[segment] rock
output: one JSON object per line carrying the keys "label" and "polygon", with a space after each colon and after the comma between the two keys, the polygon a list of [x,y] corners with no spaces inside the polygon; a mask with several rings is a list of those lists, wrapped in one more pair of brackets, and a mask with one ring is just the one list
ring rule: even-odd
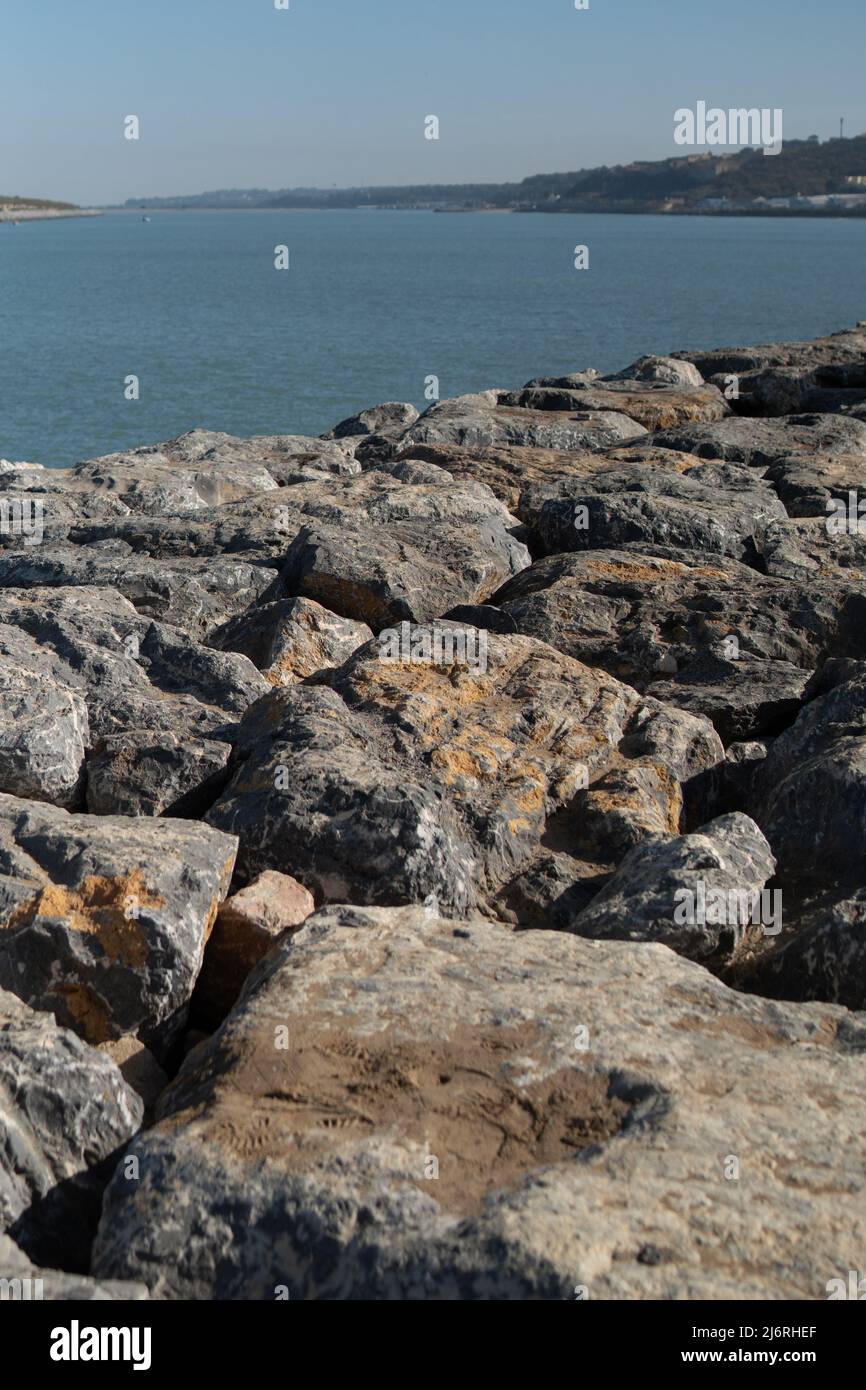
{"label": "rock", "polygon": [[146,1118],[150,1116],[159,1096],[168,1084],[168,1078],[150,1051],[137,1039],[128,1034],[118,1039],[100,1044],[98,1050],[115,1062],[126,1082],[144,1102]]}
{"label": "rock", "polygon": [[738,946],[742,938],[760,935],[762,922],[779,931],[782,925],[760,917],[760,901],[754,914],[752,902],[774,873],[775,863],[770,847],[757,825],[747,816],[736,813],[718,818],[691,835],[660,834],[635,845],[623,859],[613,876],[590,905],[576,915],[569,927],[579,935],[592,938],[658,942],[696,960],[708,959],[722,949]]}
{"label": "rock", "polygon": [[237,844],[232,838],[194,822],[73,815],[36,803],[0,795],[0,988],[11,990],[33,1007],[51,1010],[62,1025],[73,1029],[94,1044],[134,1033],[161,1059],[185,1020],[186,1009],[201,963],[204,944],[231,878]]}
{"label": "rock", "polygon": [[602,668],[641,691],[710,717],[725,742],[776,732],[794,719],[811,672],[830,651],[847,656],[864,649],[864,597],[850,581],[845,585],[812,579],[808,584],[764,576],[736,560],[670,548],[638,547],[553,555],[540,559],[492,596],[496,610],[521,633],[546,640],[573,658]]}
{"label": "rock", "polygon": [[[38,1013],[10,993],[0,990],[0,1191],[0,1231],[7,1231],[34,1261],[85,1270],[104,1187],[112,1172],[112,1159],[139,1128],[144,1106],[112,1061],[54,1022],[47,1013]],[[5,1245],[0,1246],[0,1267],[10,1252]]]}
{"label": "rock", "polygon": [[860,675],[837,686],[805,706],[792,726],[775,740],[760,770],[755,792],[755,812],[773,848],[785,888],[795,902],[831,890],[836,901],[845,898],[861,886],[864,834],[866,830],[866,676]]}
{"label": "rock", "polygon": [[604,378],[603,381],[634,380],[648,382],[659,382],[665,385],[683,387],[698,387],[704,384],[704,379],[696,366],[686,360],[679,360],[672,356],[644,355],[625,368]]}
{"label": "rock", "polygon": [[276,579],[278,570],[215,556],[200,559],[176,557],[170,561],[135,555],[127,543],[109,541],[92,547],[44,546],[35,551],[0,554],[0,588],[22,588],[89,585],[111,588],[122,594],[141,616],[179,627],[196,640],[206,641],[217,627],[240,615],[259,602]]}
{"label": "rock", "polygon": [[[251,708],[238,733],[233,779],[207,817],[210,823],[241,837],[240,869],[250,877],[268,867],[292,874],[324,900],[395,904],[420,902],[435,894],[445,915],[490,905],[496,894],[538,857],[554,816],[565,811],[579,792],[601,775],[631,761],[661,766],[683,783],[722,759],[721,745],[708,723],[644,698],[600,671],[591,670],[533,639],[489,634],[483,662],[469,663],[469,648],[483,635],[469,628],[467,654],[454,647],[454,662],[422,660],[380,660],[385,648],[371,642],[329,677],[328,684],[277,690]],[[417,643],[455,635],[443,624],[407,633]],[[575,860],[573,880],[585,872]]]}
{"label": "rock", "polygon": [[169,732],[133,730],[101,738],[87,761],[87,810],[94,815],[194,817],[206,811],[225,784],[232,744],[221,740],[182,736]]}
{"label": "rock", "polygon": [[3,1301],[141,1301],[149,1298],[145,1284],[122,1281],[99,1281],[80,1274],[69,1274],[58,1270],[41,1268],[33,1264],[19,1247],[7,1236],[0,1234],[0,1281],[0,1285],[6,1292],[0,1296]]}
{"label": "rock", "polygon": [[642,381],[605,378],[570,389],[557,385],[556,380],[543,378],[529,384],[520,391],[507,393],[500,397],[500,404],[535,411],[619,412],[649,430],[669,429],[684,423],[721,420],[731,413],[725,399],[716,385],[675,386],[656,381]]}
{"label": "rock", "polygon": [[421,444],[450,444],[484,448],[492,446],[513,445],[560,450],[601,450],[615,443],[646,434],[646,429],[624,413],[611,409],[596,413],[588,409],[543,410],[527,409],[507,405],[508,392],[487,391],[483,393],[445,400],[432,405],[402,437],[402,449]]}
{"label": "rock", "polygon": [[850,897],[813,908],[798,922],[796,934],[778,949],[763,955],[745,981],[747,987],[772,997],[795,1000],[820,1000],[843,1004],[855,1010],[866,1010],[866,889],[860,888]]}
{"label": "rock", "polygon": [[233,1007],[250,972],[271,950],[284,932],[299,928],[315,909],[315,902],[311,894],[292,877],[277,872],[266,871],[224,903],[218,912],[213,931],[206,946],[203,964],[196,988],[193,1006],[195,1014],[214,1027],[218,1026]]}
{"label": "rock", "polygon": [[862,1019],[832,1005],[771,1003],[730,991],[697,965],[655,945],[587,941],[560,933],[509,933],[485,921],[443,921],[429,910],[335,907],[320,912],[278,949],[217,1036],[188,1058],[177,1081],[162,1098],[160,1123],[134,1142],[141,1180],[131,1184],[118,1172],[107,1194],[92,1265],[98,1278],[142,1278],[156,1297],[191,1299],[572,1299],[629,1300],[824,1299],[829,1276],[858,1266],[866,1235],[863,1173],[853,1158],[864,1123]]}
{"label": "rock", "polygon": [[89,735],[87,707],[79,695],[55,682],[49,675],[35,672],[2,654],[0,658],[0,792],[42,800],[66,807],[73,807],[80,799],[82,767]]}
{"label": "rock", "polygon": [[445,470],[458,480],[467,479],[485,484],[515,517],[531,525],[536,513],[525,511],[524,502],[528,489],[535,485],[544,491],[559,484],[566,484],[575,477],[581,478],[600,465],[597,454],[509,445],[472,448],[453,444],[408,444],[395,455],[398,462],[423,462]]}
{"label": "rock", "polygon": [[341,422],[323,435],[323,439],[334,440],[375,434],[390,433],[398,437],[419,418],[419,413],[412,404],[389,402],[363,411]]}
{"label": "rock", "polygon": [[34,673],[81,697],[86,706],[91,738],[132,730],[167,730],[179,735],[209,736],[223,729],[269,685],[244,656],[216,652],[197,644],[178,629],[141,619],[132,605],[113,590],[81,587],[26,590],[0,589],[0,648],[18,663],[26,652]]}
{"label": "rock", "polygon": [[836,415],[806,414],[777,418],[761,419],[734,417],[708,424],[691,424],[655,432],[651,443],[665,448],[687,452],[701,457],[766,469],[781,461],[798,455],[809,461],[816,455],[866,457],[866,424],[856,419]]}
{"label": "rock", "polygon": [[215,644],[226,650],[239,651],[250,658],[271,685],[289,685],[313,675],[340,666],[361,646],[373,637],[373,631],[365,624],[341,617],[306,597],[261,604],[251,613],[226,625],[215,635]]}
{"label": "rock", "polygon": [[620,547],[625,544],[658,545],[740,558],[752,556],[767,523],[786,516],[783,506],[769,487],[744,468],[705,464],[681,471],[637,462],[630,467],[617,459],[584,478],[559,485],[556,497],[540,498],[535,529],[546,553]]}

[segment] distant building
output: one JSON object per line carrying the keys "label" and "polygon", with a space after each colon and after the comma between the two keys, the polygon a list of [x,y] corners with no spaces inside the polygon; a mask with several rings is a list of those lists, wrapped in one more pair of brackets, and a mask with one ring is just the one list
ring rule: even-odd
{"label": "distant building", "polygon": [[866,187],[866,174],[859,174],[857,175],[848,175],[845,179],[846,184],[850,185]]}

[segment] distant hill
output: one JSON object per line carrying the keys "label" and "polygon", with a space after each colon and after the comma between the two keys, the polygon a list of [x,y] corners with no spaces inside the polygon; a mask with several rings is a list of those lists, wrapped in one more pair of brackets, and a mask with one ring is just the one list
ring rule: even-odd
{"label": "distant hill", "polygon": [[48,210],[69,211],[78,210],[76,205],[57,201],[0,194],[0,208],[10,211],[23,210]]}
{"label": "distant hill", "polygon": [[[529,211],[659,212],[664,213],[744,211],[759,212],[791,211],[866,212],[866,134],[848,139],[787,141],[778,155],[769,158],[759,149],[746,149],[730,154],[697,153],[665,160],[637,162],[627,165],[531,176],[518,183],[362,187],[343,189],[289,188],[277,192],[259,189],[219,191],[182,197],[129,199],[126,208],[391,208],[454,211],[490,208]],[[848,203],[810,206],[797,200],[829,198],[847,198]],[[771,200],[791,200],[790,208],[768,206]]]}

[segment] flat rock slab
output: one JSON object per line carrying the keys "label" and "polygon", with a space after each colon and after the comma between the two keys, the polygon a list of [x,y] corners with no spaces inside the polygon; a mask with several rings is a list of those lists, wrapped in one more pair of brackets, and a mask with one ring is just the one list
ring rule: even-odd
{"label": "flat rock slab", "polygon": [[33,1007],[51,1010],[60,1022],[94,1044],[134,1033],[161,1057],[179,1030],[201,965],[204,943],[230,883],[237,845],[233,838],[195,822],[69,815],[59,809],[0,795],[0,986],[15,993]]}
{"label": "flat rock slab", "polygon": [[730,407],[716,385],[676,386],[660,382],[642,382],[634,380],[601,380],[571,388],[558,385],[556,379],[541,378],[519,391],[508,393],[500,397],[500,404],[531,410],[566,411],[620,412],[650,431],[670,428],[684,423],[721,420],[730,414]]}
{"label": "flat rock slab", "polygon": [[[85,1270],[103,1189],[112,1171],[105,1166],[139,1129],[144,1106],[137,1094],[127,1085],[114,1062],[53,1021],[48,1013],[36,1012],[12,994],[0,991],[0,1231],[11,1231],[16,1241],[37,1262]],[[9,1250],[0,1243],[0,1277],[7,1273],[3,1265]]]}
{"label": "flat rock slab", "polygon": [[832,414],[808,414],[766,419],[731,417],[716,423],[681,426],[656,432],[653,436],[653,444],[698,455],[704,458],[719,460],[767,469],[783,459],[799,455],[808,458],[852,455],[866,458],[866,423],[856,419]]}
{"label": "flat rock slab", "polygon": [[537,410],[507,404],[508,392],[488,391],[482,393],[445,400],[431,406],[402,437],[401,447],[418,444],[453,444],[474,447],[513,445],[562,450],[600,450],[619,442],[646,434],[645,428],[622,411],[581,409]]}
{"label": "flat rock slab", "polygon": [[97,1277],[142,1280],[158,1298],[272,1300],[281,1288],[293,1299],[575,1299],[795,1299],[825,1299],[828,1279],[857,1268],[866,1233],[860,1137],[866,1118],[862,1073],[866,1020],[834,1005],[781,1005],[738,994],[662,946],[587,941],[557,933],[513,933],[484,921],[442,921],[434,911],[333,907],[317,914],[269,960],[219,1034],[188,1058],[177,1081],[162,1097],[159,1124],[134,1142],[140,1181],[117,1174],[107,1194],[92,1266]]}

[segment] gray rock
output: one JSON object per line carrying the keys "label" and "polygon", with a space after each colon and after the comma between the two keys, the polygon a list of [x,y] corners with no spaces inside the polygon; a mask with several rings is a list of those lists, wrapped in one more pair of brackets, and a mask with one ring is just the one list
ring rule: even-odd
{"label": "gray rock", "polygon": [[0,988],[11,990],[34,1008],[50,1009],[60,1022],[94,1044],[134,1033],[161,1058],[184,1023],[186,1009],[201,963],[205,940],[231,880],[236,848],[235,839],[193,822],[73,815],[38,803],[0,795]]}
{"label": "gray rock", "polygon": [[[0,1230],[8,1231],[34,1261],[85,1270],[104,1186],[111,1174],[110,1161],[139,1128],[144,1106],[112,1061],[54,1022],[49,1014],[36,1012],[10,993],[0,992]],[[10,1255],[8,1247],[0,1244],[0,1267]]]}
{"label": "gray rock", "polygon": [[775,863],[770,847],[758,826],[749,817],[736,813],[720,817],[694,833],[683,836],[668,834],[648,838],[627,853],[615,873],[591,904],[572,920],[570,929],[584,937],[660,943],[700,961],[761,933],[760,905],[753,915],[751,895],[759,894],[774,873]]}
{"label": "gray rock", "polygon": [[704,379],[696,366],[689,362],[670,356],[644,355],[624,369],[603,378],[604,381],[631,380],[650,382],[659,382],[665,385],[685,387],[697,387],[704,384]]}
{"label": "gray rock", "polygon": [[835,415],[807,414],[778,418],[761,419],[733,417],[713,423],[688,425],[659,431],[653,435],[653,444],[707,458],[767,469],[781,460],[800,455],[808,459],[820,454],[829,457],[850,455],[866,458],[866,424],[856,419]]}
{"label": "gray rock", "polygon": [[785,886],[797,900],[830,890],[840,900],[862,886],[864,837],[866,833],[866,676],[860,675],[837,686],[805,706],[794,724],[777,738],[761,768],[756,786],[755,812],[773,848]]}
{"label": "gray rock", "polygon": [[[645,699],[600,671],[592,671],[533,639],[489,634],[483,663],[384,661],[378,642],[361,649],[324,685],[280,689],[251,708],[239,730],[233,779],[208,816],[210,823],[241,837],[240,868],[247,877],[269,868],[292,874],[323,900],[395,904],[421,902],[434,893],[446,915],[488,905],[504,886],[539,856],[550,820],[600,775],[630,761],[658,765],[684,783],[721,760],[722,747],[708,722]],[[468,629],[470,643],[485,635]],[[585,872],[575,860],[573,879]]]}
{"label": "gray rock", "polygon": [[625,544],[658,545],[738,557],[751,556],[767,522],[786,517],[783,506],[769,487],[745,469],[724,465],[700,464],[680,470],[648,466],[639,461],[630,466],[618,460],[582,479],[558,485],[555,497],[538,496],[535,528],[547,553],[621,547]]}
{"label": "gray rock", "polygon": [[362,411],[338,424],[323,435],[323,439],[334,440],[375,434],[390,433],[398,437],[420,417],[415,407],[407,403],[388,402]]}
{"label": "gray rock", "polygon": [[812,908],[798,921],[796,934],[778,949],[764,955],[746,979],[747,987],[773,997],[796,1000],[820,1000],[843,1004],[852,1009],[866,1010],[866,889],[860,888],[853,896]]}
{"label": "gray rock", "polygon": [[225,650],[240,651],[251,659],[271,685],[287,685],[341,665],[361,646],[372,638],[373,633],[366,624],[343,618],[305,597],[260,604],[252,613],[225,626],[215,637],[215,643]]}
{"label": "gray rock", "polygon": [[623,440],[644,435],[647,430],[625,414],[612,409],[601,412],[569,409],[556,411],[518,408],[505,403],[508,392],[487,391],[483,393],[445,400],[432,405],[403,436],[402,447],[424,444],[451,444],[478,447],[513,445],[560,450],[601,450]]}
{"label": "gray rock", "polygon": [[772,1003],[732,992],[696,965],[657,945],[589,941],[557,933],[512,934],[484,921],[441,921],[432,910],[335,907],[318,913],[272,957],[219,1034],[188,1058],[177,1081],[162,1098],[160,1123],[134,1142],[141,1180],[116,1176],[107,1194],[92,1265],[98,1278],[141,1278],[158,1298],[247,1300],[300,1299],[824,1299],[829,1278],[857,1268],[866,1235],[863,1173],[852,1157],[866,1119],[862,1080],[863,1018],[831,1005]]}
{"label": "gray rock", "polygon": [[194,817],[205,813],[224,785],[232,744],[221,740],[182,736],[166,731],[133,730],[101,738],[87,761],[86,807],[94,815]]}
{"label": "gray rock", "polygon": [[55,683],[50,676],[33,671],[0,654],[0,792],[42,800],[66,807],[74,806],[80,797],[82,767],[89,736],[87,709],[83,699],[76,693]]}

